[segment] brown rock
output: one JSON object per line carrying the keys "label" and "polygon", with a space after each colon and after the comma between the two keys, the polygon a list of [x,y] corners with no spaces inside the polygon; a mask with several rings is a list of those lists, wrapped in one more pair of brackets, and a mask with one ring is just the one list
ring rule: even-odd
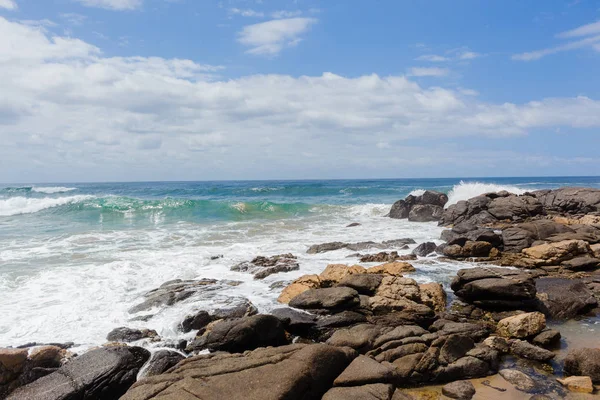
{"label": "brown rock", "polygon": [[392,384],[369,384],[355,387],[336,387],[331,389],[323,396],[322,400],[347,400],[351,399],[360,400],[389,400],[391,397],[394,389]]}
{"label": "brown rock", "polygon": [[546,326],[546,320],[544,315],[539,312],[531,312],[509,317],[502,319],[498,324],[497,329],[498,335],[509,338],[527,338],[536,335],[544,330]]}
{"label": "brown rock", "polygon": [[13,371],[21,371],[27,358],[28,356],[28,349],[0,349],[0,363],[5,369]]}
{"label": "brown rock", "polygon": [[600,348],[583,348],[570,351],[565,359],[564,366],[565,372],[572,375],[579,376],[589,376],[595,384],[600,384]]}
{"label": "brown rock", "polygon": [[446,303],[447,297],[442,285],[438,283],[433,282],[431,283],[423,284],[419,285],[421,296],[421,302],[431,308],[437,312],[442,312],[446,309],[447,301]]}
{"label": "brown rock", "polygon": [[382,363],[378,362],[371,358],[360,354],[334,381],[334,386],[356,386],[374,383],[393,383],[395,376],[394,369],[391,363]]}
{"label": "brown rock", "polygon": [[308,290],[315,288],[320,288],[321,282],[318,275],[305,275],[295,280],[288,286],[284,289],[278,298],[278,301],[281,303],[288,304],[291,299]]}
{"label": "brown rock", "polygon": [[594,387],[591,378],[588,376],[572,376],[567,378],[561,379],[557,379],[558,382],[572,392],[583,393],[593,393]]}
{"label": "brown rock", "polygon": [[340,282],[344,278],[349,275],[354,274],[361,274],[366,272],[366,269],[364,267],[357,265],[352,266],[348,266],[344,264],[329,264],[326,268],[319,276],[319,278],[323,287],[332,286]]}
{"label": "brown rock", "polygon": [[395,276],[402,276],[402,274],[411,272],[415,272],[416,270],[412,265],[406,262],[391,262],[368,268],[366,271],[367,273],[372,274],[379,274]]}
{"label": "brown rock", "polygon": [[591,251],[588,243],[581,240],[566,240],[560,242],[544,244],[524,249],[521,251],[531,258],[544,260],[548,265],[560,263],[561,262],[572,258],[579,255],[590,253]]}

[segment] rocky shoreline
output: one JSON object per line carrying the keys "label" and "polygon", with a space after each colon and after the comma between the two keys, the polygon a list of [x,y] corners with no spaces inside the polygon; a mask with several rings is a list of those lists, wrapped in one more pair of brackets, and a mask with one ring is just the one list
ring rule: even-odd
{"label": "rocky shoreline", "polygon": [[[430,191],[398,201],[392,207],[388,217],[418,222],[440,221],[444,244],[420,243],[408,256],[397,253],[416,242],[409,238],[380,242],[333,242],[310,246],[308,255],[348,248],[359,263],[380,263],[374,266],[330,264],[320,274],[305,275],[283,286],[278,300],[283,306],[263,315],[245,298],[225,309],[199,312],[183,319],[180,331],[197,333],[193,340],[169,344],[155,353],[129,343],[161,341],[155,331],[119,327],[107,335],[107,344],[78,356],[69,351],[72,344],[30,344],[16,348],[0,349],[0,399],[320,399],[515,398],[530,399],[586,398],[597,392],[600,381],[600,347],[569,350],[565,357],[557,360],[557,351],[561,346],[560,322],[598,315],[600,295],[600,189],[564,188],[514,195],[507,192],[489,193],[446,207],[447,195]],[[241,282],[203,279],[171,281],[152,291],[129,311],[143,321],[154,307],[167,307],[201,293],[208,295]],[[450,292],[437,282],[420,284],[410,277],[415,270],[410,260],[432,256],[470,262],[453,279]],[[259,280],[273,274],[299,270],[299,264],[293,253],[267,257],[259,256],[231,268]]]}

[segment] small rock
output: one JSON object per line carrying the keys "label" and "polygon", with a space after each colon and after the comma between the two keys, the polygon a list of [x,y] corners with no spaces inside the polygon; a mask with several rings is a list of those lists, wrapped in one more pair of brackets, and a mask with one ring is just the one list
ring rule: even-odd
{"label": "small rock", "polygon": [[392,365],[388,363],[380,363],[367,356],[360,355],[334,380],[334,386],[356,386],[374,383],[393,383],[395,376],[394,369]]}
{"label": "small rock", "polygon": [[559,331],[549,329],[543,331],[533,338],[532,341],[533,344],[544,348],[550,348],[557,345],[560,341],[561,335]]}
{"label": "small rock", "polygon": [[150,359],[147,365],[143,371],[143,377],[147,377],[152,376],[159,375],[163,373],[169,369],[177,364],[185,358],[183,355],[174,351],[165,350],[161,350],[154,353]]}
{"label": "small rock", "polygon": [[476,391],[473,385],[470,381],[456,381],[446,385],[442,387],[442,394],[450,398],[454,399],[465,400],[469,400],[475,395]]}
{"label": "small rock", "polygon": [[419,256],[424,257],[434,252],[437,247],[436,243],[430,242],[426,242],[417,246],[412,252],[412,254]]}
{"label": "small rock", "polygon": [[153,339],[158,337],[157,331],[145,329],[142,330],[127,328],[128,327],[120,327],[113,330],[107,335],[106,339],[111,342],[123,342],[127,343],[136,341],[147,338]]}
{"label": "small rock", "polygon": [[517,370],[511,369],[503,369],[498,372],[503,378],[517,388],[518,390],[526,392],[530,392],[536,389],[536,385],[534,380],[522,372]]}
{"label": "small rock", "polygon": [[528,342],[521,340],[514,340],[511,345],[511,352],[516,355],[524,358],[542,362],[546,362],[550,360],[555,357],[554,353],[550,351],[537,346],[533,345]]}
{"label": "small rock", "polygon": [[594,387],[591,378],[588,376],[572,376],[562,379],[557,379],[558,382],[572,392],[583,393],[593,393]]}
{"label": "small rock", "polygon": [[200,330],[206,327],[209,323],[213,321],[213,317],[209,313],[205,311],[201,311],[194,315],[188,315],[181,324],[181,328],[182,332],[186,333],[195,330]]}
{"label": "small rock", "polygon": [[359,223],[353,222],[355,223],[352,223],[346,226],[347,227],[354,227],[362,225]]}

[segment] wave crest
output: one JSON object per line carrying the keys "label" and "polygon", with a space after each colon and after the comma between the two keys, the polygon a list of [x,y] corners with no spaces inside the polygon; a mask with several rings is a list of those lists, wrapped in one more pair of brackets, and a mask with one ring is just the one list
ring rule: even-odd
{"label": "wave crest", "polygon": [[72,196],[56,198],[38,198],[16,197],[0,200],[0,216],[9,216],[34,213],[50,208],[76,203],[87,200],[92,199],[93,196],[80,195],[76,196]]}
{"label": "wave crest", "polygon": [[508,185],[501,185],[489,183],[473,182],[467,182],[461,181],[458,185],[454,185],[452,189],[448,193],[448,200],[446,207],[450,205],[455,204],[459,201],[469,199],[485,193],[504,191],[516,194],[522,194],[527,191],[516,186]]}
{"label": "wave crest", "polygon": [[31,188],[31,191],[41,193],[50,194],[63,193],[72,191],[77,190],[77,188],[65,187],[35,187],[35,186]]}

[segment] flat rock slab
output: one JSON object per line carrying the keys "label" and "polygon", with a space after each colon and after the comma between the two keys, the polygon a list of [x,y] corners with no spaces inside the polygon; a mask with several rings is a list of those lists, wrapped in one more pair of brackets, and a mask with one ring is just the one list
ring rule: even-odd
{"label": "flat rock slab", "polygon": [[357,356],[353,350],[320,344],[308,345],[297,344],[281,347],[260,349],[244,354],[219,354],[194,357],[183,361],[165,374],[140,380],[123,396],[121,400],[146,400],[150,399],[173,400],[198,399],[209,400],[236,400],[319,399],[332,385],[334,380],[351,362]]}

